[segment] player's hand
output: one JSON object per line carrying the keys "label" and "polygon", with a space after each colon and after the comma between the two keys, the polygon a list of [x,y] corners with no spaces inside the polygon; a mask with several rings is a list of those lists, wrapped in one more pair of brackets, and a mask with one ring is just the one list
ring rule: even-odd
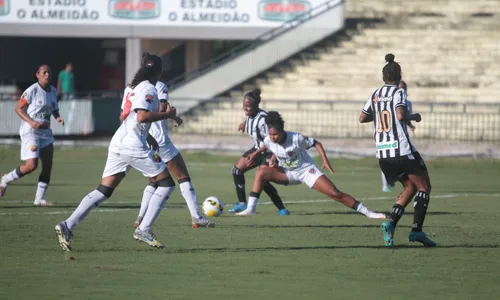
{"label": "player's hand", "polygon": [[256,157],[255,153],[253,153],[246,157],[246,163],[248,167],[253,166],[253,165],[255,161],[255,157]]}
{"label": "player's hand", "polygon": [[415,120],[416,122],[420,122],[421,120],[422,119],[420,114],[418,113],[416,113],[415,116]]}
{"label": "player's hand", "polygon": [[47,123],[38,123],[40,122],[32,121],[34,122],[30,123],[31,128],[36,129],[42,129],[49,128],[49,124]]}
{"label": "player's hand", "polygon": [[65,123],[63,118],[61,117],[59,117],[55,120],[64,127]]}
{"label": "player's hand", "polygon": [[329,162],[324,162],[322,168],[322,169],[326,169],[325,168],[331,172],[331,173],[335,173],[334,172]]}
{"label": "player's hand", "polygon": [[240,123],[238,127],[238,133],[240,130],[243,134],[244,133],[245,125],[245,123]]}
{"label": "player's hand", "polygon": [[178,127],[182,125],[183,123],[183,121],[180,117],[176,116],[175,116],[174,120],[176,123],[175,127]]}
{"label": "player's hand", "polygon": [[268,165],[270,166],[268,167],[275,168],[277,166],[277,162],[276,158],[272,157],[269,161]]}
{"label": "player's hand", "polygon": [[176,108],[174,107],[169,105],[167,108],[166,112],[168,112],[166,113],[170,115],[168,116],[176,116]]}

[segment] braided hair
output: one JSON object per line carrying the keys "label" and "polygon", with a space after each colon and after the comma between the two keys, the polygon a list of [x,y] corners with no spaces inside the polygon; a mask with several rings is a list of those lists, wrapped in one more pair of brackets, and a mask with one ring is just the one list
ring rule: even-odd
{"label": "braided hair", "polygon": [[395,57],[393,54],[388,54],[386,55],[385,56],[385,61],[387,62],[383,69],[383,81],[386,83],[391,82],[395,82],[393,83],[397,84],[400,82],[402,77],[401,72],[402,74],[400,65],[396,62],[394,61]]}

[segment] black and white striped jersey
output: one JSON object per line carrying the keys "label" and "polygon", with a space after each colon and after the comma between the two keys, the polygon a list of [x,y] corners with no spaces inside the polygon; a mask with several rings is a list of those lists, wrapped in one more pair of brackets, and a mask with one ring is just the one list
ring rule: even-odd
{"label": "black and white striped jersey", "polygon": [[245,131],[249,136],[253,138],[255,144],[255,148],[258,149],[263,145],[264,138],[268,136],[268,128],[264,118],[268,115],[266,111],[260,109],[254,117],[246,117],[245,124]]}
{"label": "black and white striped jersey", "polygon": [[374,91],[370,96],[363,109],[364,114],[373,115],[374,129],[374,136],[376,144],[376,158],[391,158],[410,155],[416,151],[410,140],[407,127],[407,123],[397,119],[396,111],[397,107],[403,106],[407,108],[407,98],[405,90],[394,85],[387,84],[382,87]]}

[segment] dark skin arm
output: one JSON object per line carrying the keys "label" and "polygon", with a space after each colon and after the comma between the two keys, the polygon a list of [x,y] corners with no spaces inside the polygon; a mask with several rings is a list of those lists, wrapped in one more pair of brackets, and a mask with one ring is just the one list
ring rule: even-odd
{"label": "dark skin arm", "polygon": [[372,122],[373,120],[373,115],[369,115],[363,112],[362,111],[359,118],[359,122],[361,123],[365,123]]}

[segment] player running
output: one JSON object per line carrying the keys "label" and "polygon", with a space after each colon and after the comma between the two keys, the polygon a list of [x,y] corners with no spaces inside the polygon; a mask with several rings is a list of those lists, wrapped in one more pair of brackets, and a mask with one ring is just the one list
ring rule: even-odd
{"label": "player running", "polygon": [[374,122],[374,136],[376,144],[376,156],[379,160],[380,167],[387,179],[401,182],[404,188],[393,207],[388,221],[382,223],[381,227],[384,233],[384,240],[387,246],[393,246],[395,229],[398,222],[403,215],[405,208],[416,194],[414,205],[414,219],[412,229],[409,235],[409,241],[413,242],[417,241],[426,246],[436,246],[435,242],[428,238],[422,229],[430,198],[431,185],[428,172],[424,161],[410,141],[407,125],[409,121],[421,122],[420,114],[408,114],[406,94],[405,90],[397,87],[401,80],[401,67],[395,60],[395,56],[388,53],[385,57],[386,63],[383,69],[383,80],[386,84],[373,92],[367,101],[362,111],[359,119],[361,123]]}
{"label": "player running", "polygon": [[[383,219],[387,216],[382,213],[376,213],[371,211],[361,203],[348,194],[341,192],[321,171],[315,164],[313,159],[309,155],[307,150],[314,146],[323,159],[323,169],[326,169],[333,173],[332,168],[321,143],[313,138],[306,137],[301,134],[284,130],[284,122],[279,113],[275,111],[271,111],[266,118],[266,123],[269,129],[269,134],[264,140],[263,145],[255,152],[249,155],[247,159],[249,164],[253,164],[259,153],[270,150],[273,154],[268,167],[263,167],[258,169],[248,201],[248,208],[236,215],[248,216],[255,214],[258,200],[264,184],[267,181],[285,185],[293,185],[304,183],[310,188],[312,188],[326,195],[330,198],[343,204],[348,207],[353,209],[369,218]],[[276,160],[278,161],[280,166],[277,166]]]}
{"label": "player running", "polygon": [[[235,205],[229,212],[241,212],[247,208],[244,173],[258,166],[262,165],[267,166],[272,154],[270,151],[264,152],[259,152],[252,164],[248,164],[247,157],[258,150],[263,144],[264,139],[268,134],[268,129],[265,120],[267,112],[259,108],[261,100],[260,93],[260,89],[255,89],[250,92],[246,93],[243,102],[243,107],[246,117],[245,122],[239,125],[239,131],[246,133],[254,140],[254,147],[244,153],[237,163],[233,166],[232,171],[238,201]],[[291,214],[285,207],[275,187],[268,182],[264,182],[263,189],[278,209],[278,214],[282,216]]]}
{"label": "player running", "polygon": [[[151,124],[150,135],[154,140],[148,140],[148,144],[152,146],[162,161],[166,164],[168,169],[178,181],[182,196],[185,200],[191,215],[192,228],[205,227],[215,227],[215,223],[208,220],[201,215],[198,200],[185,163],[182,156],[178,150],[173,144],[168,135],[167,120],[161,120]],[[139,213],[134,223],[134,227],[139,227],[148,209],[149,202],[157,187],[156,182],[150,182],[144,190]],[[155,87],[160,103],[160,111],[163,112],[170,108],[167,86],[162,81],[157,81]],[[125,119],[130,112],[131,104],[125,96],[132,91],[131,87],[127,87],[123,98],[121,120]],[[179,125],[184,121],[176,115],[172,115],[172,119]]]}
{"label": "player running", "polygon": [[87,217],[91,210],[110,197],[125,176],[131,166],[144,174],[143,175],[153,181],[157,187],[149,200],[148,209],[139,227],[135,230],[133,237],[137,240],[142,241],[151,246],[160,248],[165,247],[156,238],[150,228],[158,217],[164,204],[175,188],[175,184],[164,163],[155,161],[154,154],[148,147],[146,140],[152,123],[163,119],[172,118],[175,114],[175,109],[171,108],[164,112],[159,112],[159,102],[154,84],[156,83],[162,71],[162,62],[160,57],[143,53],[141,68],[137,71],[131,84],[132,89],[127,96],[130,106],[130,111],[112,138],[108,150],[108,155],[101,182],[98,188],[86,195],[69,218],[54,227],[57,234],[59,243],[63,250],[70,251],[73,231],[76,226]]}
{"label": "player running", "polygon": [[53,133],[50,127],[50,119],[52,115],[63,127],[65,122],[60,115],[57,100],[57,90],[54,86],[50,85],[51,75],[51,68],[47,65],[41,65],[36,72],[36,76],[38,81],[25,90],[15,108],[15,111],[22,120],[20,128],[21,148],[20,157],[24,164],[18,167],[2,177],[0,183],[0,196],[4,195],[9,184],[14,181],[24,176],[33,172],[37,169],[39,158],[42,163],[42,169],[38,179],[37,188],[34,203],[35,206],[48,206],[53,205],[44,199],[50,182],[53,159],[54,149],[53,145],[54,141]]}

